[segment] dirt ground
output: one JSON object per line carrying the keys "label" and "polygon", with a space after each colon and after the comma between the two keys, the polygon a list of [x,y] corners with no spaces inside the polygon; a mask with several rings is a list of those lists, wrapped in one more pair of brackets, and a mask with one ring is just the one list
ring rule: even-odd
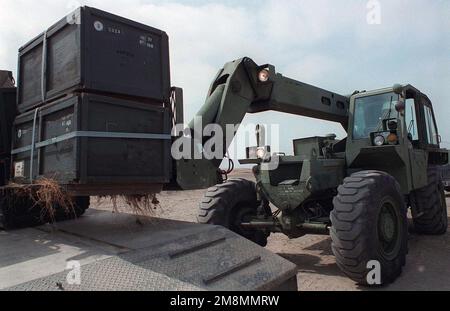
{"label": "dirt ground", "polygon": [[[300,291],[313,291],[317,290],[330,291],[344,291],[367,290],[357,285],[343,274],[336,265],[331,249],[331,241],[328,236],[310,235],[291,240],[282,234],[271,234],[267,248],[294,263],[298,266],[298,282]],[[412,233],[409,238],[409,254],[402,276],[393,284],[378,290],[450,290],[450,230],[445,236],[419,236]],[[157,196],[162,206],[155,211],[155,216],[168,219],[195,222],[198,204],[205,191],[200,191],[164,192]],[[248,170],[239,170],[231,177],[241,177],[249,179],[253,179],[252,173]],[[101,209],[106,208],[111,204],[104,202],[97,207]],[[450,216],[450,195],[447,195],[447,204]],[[93,207],[98,204],[94,201]]]}

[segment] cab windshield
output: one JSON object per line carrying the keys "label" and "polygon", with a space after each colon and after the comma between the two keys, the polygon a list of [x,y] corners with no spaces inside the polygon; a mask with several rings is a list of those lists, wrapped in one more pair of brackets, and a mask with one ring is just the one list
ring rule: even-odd
{"label": "cab windshield", "polygon": [[388,93],[358,98],[355,101],[353,139],[361,139],[368,138],[372,132],[382,131],[383,121],[384,120],[396,117],[397,113],[395,109],[395,102],[399,100],[399,95],[392,92],[393,93]]}

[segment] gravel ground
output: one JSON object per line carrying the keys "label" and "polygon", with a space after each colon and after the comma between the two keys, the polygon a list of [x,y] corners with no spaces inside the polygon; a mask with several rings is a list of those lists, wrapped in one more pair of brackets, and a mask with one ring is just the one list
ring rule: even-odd
{"label": "gravel ground", "polygon": [[[304,291],[322,290],[327,291],[344,291],[367,290],[357,285],[343,274],[336,265],[334,257],[331,251],[331,241],[328,236],[310,235],[291,240],[282,234],[271,234],[267,248],[294,263],[298,266],[298,278],[299,290]],[[448,234],[441,236],[420,236],[411,234],[409,238],[409,254],[402,276],[393,284],[378,290],[450,290],[450,229]],[[161,203],[161,208],[155,211],[155,216],[168,219],[195,222],[198,203],[206,190],[196,191],[164,192],[157,197]],[[251,172],[246,170],[239,170],[231,177],[241,177],[249,179],[253,179]],[[109,202],[104,202],[99,205],[94,200],[93,205],[101,209],[111,207]],[[450,216],[450,195],[447,196],[447,204]],[[119,203],[119,207],[123,205]]]}

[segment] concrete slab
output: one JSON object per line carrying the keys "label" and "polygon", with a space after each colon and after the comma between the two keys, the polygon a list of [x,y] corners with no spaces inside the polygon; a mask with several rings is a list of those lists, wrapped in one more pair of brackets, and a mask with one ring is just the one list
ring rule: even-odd
{"label": "concrete slab", "polygon": [[[92,209],[90,210],[79,220],[63,222],[57,224],[57,231],[80,237],[124,250],[134,250],[158,244],[163,244],[169,241],[183,237],[189,234],[193,234],[208,230],[208,226],[200,226],[194,223],[157,218],[145,217],[137,217],[133,215],[121,213],[114,213]],[[41,227],[41,230],[51,231],[51,226]]]}
{"label": "concrete slab", "polygon": [[[191,223],[164,219],[140,218],[140,222],[136,222],[136,217],[128,214],[113,214],[109,212],[92,210],[80,219],[57,224],[57,228],[46,226],[9,232],[0,232],[0,249],[4,249],[0,256],[0,289],[15,290],[206,290],[233,290],[296,289],[295,275],[296,269],[295,265],[263,248],[221,227],[200,225]],[[70,271],[66,270],[67,261],[78,260],[81,266],[81,285],[72,285],[67,283],[67,276]]]}
{"label": "concrete slab", "polygon": [[64,271],[68,261],[77,260],[82,264],[86,264],[107,258],[115,254],[120,253],[118,249],[109,246],[99,245],[88,240],[82,239],[59,232],[45,232],[38,229],[25,229],[11,232],[0,231],[0,289],[6,288],[39,278]]}

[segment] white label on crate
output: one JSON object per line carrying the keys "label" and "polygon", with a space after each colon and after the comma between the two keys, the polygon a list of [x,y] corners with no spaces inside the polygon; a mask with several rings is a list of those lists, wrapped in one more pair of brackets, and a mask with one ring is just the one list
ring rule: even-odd
{"label": "white label on crate", "polygon": [[14,177],[26,177],[24,176],[25,168],[25,162],[23,161],[19,161],[21,162],[15,162],[14,165]]}
{"label": "white label on crate", "polygon": [[113,27],[108,27],[108,32],[119,35],[123,33],[122,32],[120,29]]}
{"label": "white label on crate", "polygon": [[139,40],[139,44],[142,46],[152,49],[154,48],[153,38],[149,36],[140,36]]}
{"label": "white label on crate", "polygon": [[99,30],[99,32],[104,30],[104,26],[102,22],[98,21],[95,21],[94,23],[94,27],[98,32]]}

